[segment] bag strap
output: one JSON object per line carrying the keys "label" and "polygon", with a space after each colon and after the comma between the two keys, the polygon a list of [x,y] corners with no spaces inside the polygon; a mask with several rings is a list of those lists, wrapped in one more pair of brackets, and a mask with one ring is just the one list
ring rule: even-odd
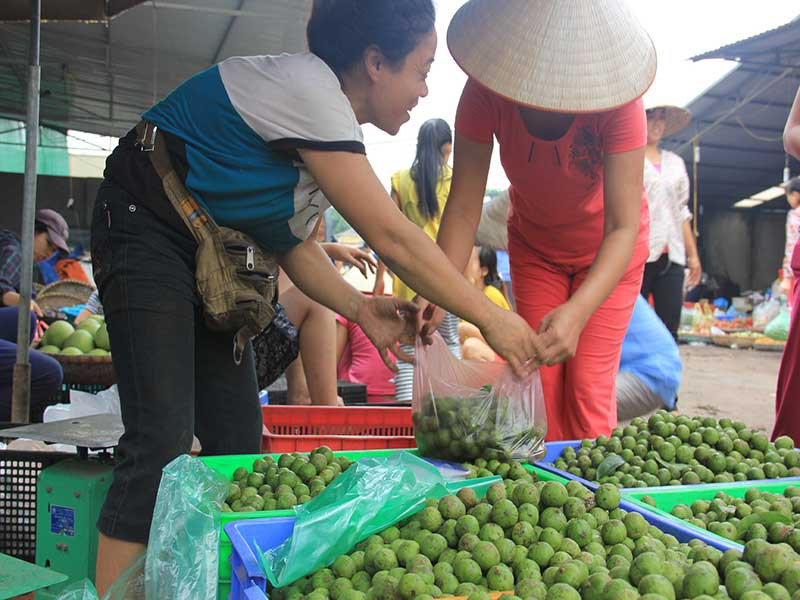
{"label": "bag strap", "polygon": [[174,169],[169,156],[165,138],[155,125],[142,119],[137,125],[138,143],[142,151],[147,152],[151,162],[162,182],[163,188],[173,207],[180,216],[195,239],[199,243],[218,233],[218,226],[203,207],[196,200],[181,181]]}

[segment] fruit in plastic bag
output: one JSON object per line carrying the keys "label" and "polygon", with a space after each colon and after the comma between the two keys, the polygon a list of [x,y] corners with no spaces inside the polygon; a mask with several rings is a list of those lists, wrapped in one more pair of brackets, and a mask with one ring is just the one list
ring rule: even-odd
{"label": "fruit in plastic bag", "polygon": [[426,347],[418,342],[416,351],[417,365],[414,378],[413,415],[417,445],[422,456],[434,457],[463,462],[478,459],[505,461],[511,458],[534,460],[544,453],[544,439],[546,432],[546,416],[542,389],[538,372],[522,380],[516,379],[506,364],[459,360],[451,354],[441,337],[436,335],[432,346]]}

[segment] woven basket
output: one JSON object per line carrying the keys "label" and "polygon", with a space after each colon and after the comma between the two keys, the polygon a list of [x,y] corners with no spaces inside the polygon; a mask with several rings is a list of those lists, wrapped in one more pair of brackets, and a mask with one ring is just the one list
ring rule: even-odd
{"label": "woven basket", "polygon": [[36,298],[36,302],[43,311],[52,311],[56,312],[60,309],[66,307],[85,304],[85,301],[81,297],[69,294],[56,293],[52,293],[44,296],[39,296]]}
{"label": "woven basket", "polygon": [[752,348],[755,343],[755,338],[728,334],[726,335],[715,335],[711,336],[712,342],[714,345],[731,348],[745,349]]}
{"label": "woven basket", "polygon": [[53,354],[52,356],[62,365],[64,375],[63,383],[68,384],[97,385],[110,386],[117,382],[111,356],[98,356],[80,355],[76,356]]}
{"label": "woven basket", "polygon": [[81,300],[76,304],[85,304],[95,289],[91,284],[75,279],[57,280],[56,281],[44,287],[37,295],[37,304],[39,298],[46,297],[52,295],[64,295],[76,297]]}

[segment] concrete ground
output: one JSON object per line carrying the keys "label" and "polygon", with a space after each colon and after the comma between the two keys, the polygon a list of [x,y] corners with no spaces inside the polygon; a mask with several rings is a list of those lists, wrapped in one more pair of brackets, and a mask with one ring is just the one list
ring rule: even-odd
{"label": "concrete ground", "polygon": [[774,420],[775,389],[781,354],[777,352],[729,349],[710,345],[704,346],[681,345],[680,349],[684,364],[683,379],[679,395],[678,412],[692,416],[712,416],[716,418],[727,417],[744,421],[751,427],[771,432]]}

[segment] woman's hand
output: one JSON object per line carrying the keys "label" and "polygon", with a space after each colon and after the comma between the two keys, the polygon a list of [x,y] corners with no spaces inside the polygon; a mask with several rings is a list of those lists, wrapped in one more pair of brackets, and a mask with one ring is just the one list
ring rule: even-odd
{"label": "woman's hand", "polygon": [[688,289],[691,289],[697,286],[700,282],[702,274],[702,268],[700,260],[697,255],[687,256],[687,267],[689,271],[687,281]]}
{"label": "woman's hand", "polygon": [[335,261],[349,264],[357,268],[366,279],[368,272],[374,273],[377,268],[377,263],[370,253],[355,247],[337,243],[325,243],[320,244],[330,258]]}
{"label": "woman's hand", "polygon": [[413,359],[400,349],[399,343],[413,344],[416,331],[416,323],[418,308],[414,303],[390,297],[371,297],[361,303],[355,320],[379,352],[384,363],[393,371],[398,370],[389,352],[406,362],[413,363]]}
{"label": "woman's hand", "polygon": [[525,320],[517,314],[500,308],[492,304],[492,312],[486,320],[486,324],[481,329],[481,333],[491,348],[507,362],[517,376],[521,378],[530,374],[540,367],[542,363],[541,357],[544,350],[542,340],[532,330]]}
{"label": "woman's hand", "polygon": [[419,306],[417,325],[417,331],[423,342],[426,346],[432,344],[432,337],[441,325],[446,315],[444,310],[421,297],[417,296],[413,302]]}
{"label": "woman's hand", "polygon": [[547,314],[542,320],[537,332],[544,347],[540,357],[543,363],[549,366],[561,363],[571,358],[575,355],[581,331],[585,325],[587,317],[568,302],[559,306]]}

